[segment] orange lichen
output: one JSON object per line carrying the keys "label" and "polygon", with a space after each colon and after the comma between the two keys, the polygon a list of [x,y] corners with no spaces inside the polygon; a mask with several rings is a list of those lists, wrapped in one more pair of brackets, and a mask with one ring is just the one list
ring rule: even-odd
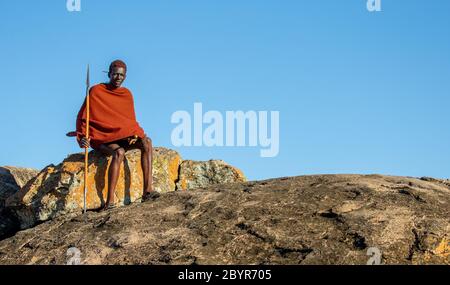
{"label": "orange lichen", "polygon": [[440,243],[436,249],[434,251],[435,254],[441,257],[445,257],[443,258],[450,256],[450,240],[447,240],[447,238],[444,238]]}
{"label": "orange lichen", "polygon": [[71,173],[75,173],[80,171],[84,166],[84,164],[79,162],[65,162],[62,167],[62,171]]}
{"label": "orange lichen", "polygon": [[171,182],[175,183],[175,182],[178,178],[178,171],[180,163],[180,157],[177,155],[175,158],[170,161],[169,162],[169,168],[168,166],[169,173],[169,177]]}
{"label": "orange lichen", "polygon": [[246,180],[246,178],[242,171],[240,169],[233,167],[232,167],[237,173],[239,180],[245,182]]}
{"label": "orange lichen", "polygon": [[187,188],[187,184],[186,179],[182,178],[181,179],[181,186],[182,190],[186,190]]}

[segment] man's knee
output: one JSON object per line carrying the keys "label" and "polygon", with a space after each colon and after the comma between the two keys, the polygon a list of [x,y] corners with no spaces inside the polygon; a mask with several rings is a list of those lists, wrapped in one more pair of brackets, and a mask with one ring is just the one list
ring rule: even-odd
{"label": "man's knee", "polygon": [[148,137],[146,137],[142,139],[143,150],[147,152],[150,152],[152,149],[152,140]]}
{"label": "man's knee", "polygon": [[118,161],[122,161],[123,160],[125,156],[125,152],[124,148],[119,148],[115,150],[114,149],[113,158],[120,160]]}

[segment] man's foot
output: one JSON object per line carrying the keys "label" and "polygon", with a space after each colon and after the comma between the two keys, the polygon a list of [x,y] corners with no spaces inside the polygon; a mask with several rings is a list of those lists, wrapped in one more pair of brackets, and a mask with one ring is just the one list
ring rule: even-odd
{"label": "man's foot", "polygon": [[108,203],[104,205],[100,210],[101,212],[104,211],[110,210],[116,208],[117,208],[117,204],[114,203],[110,204]]}
{"label": "man's foot", "polygon": [[150,200],[154,200],[160,197],[160,194],[156,191],[148,191],[150,192],[145,192],[143,196],[142,197],[142,202],[148,201]]}

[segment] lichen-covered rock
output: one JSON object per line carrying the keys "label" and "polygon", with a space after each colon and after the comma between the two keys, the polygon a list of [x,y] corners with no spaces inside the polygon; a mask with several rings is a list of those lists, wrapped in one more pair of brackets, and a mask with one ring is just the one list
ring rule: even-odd
{"label": "lichen-covered rock", "polygon": [[40,172],[35,169],[6,166],[4,167],[0,167],[0,239],[11,235],[18,230],[18,222],[16,216],[9,209],[4,209],[4,205],[7,198],[15,194],[27,183]]}
{"label": "lichen-covered rock", "polygon": [[176,188],[175,182],[176,182],[178,178],[179,168],[182,161],[180,155],[175,151],[170,149],[164,148],[155,148],[154,152],[157,159],[154,159],[153,164],[153,185],[155,190],[161,193],[164,193],[174,191]]}
{"label": "lichen-covered rock", "polygon": [[[35,178],[32,182],[28,184],[15,194],[7,199],[6,205],[13,210],[20,221],[20,228],[25,229],[34,225],[38,222],[45,221],[57,216],[72,213],[79,213],[83,210],[84,200],[84,153],[78,153],[69,156],[58,166],[50,165],[44,168]],[[125,205],[140,199],[143,193],[143,180],[140,150],[131,150],[126,153],[124,161],[121,165],[119,177],[115,193],[115,202],[119,205]],[[87,184],[88,188],[86,200],[86,206],[88,210],[98,209],[104,204],[107,196],[108,174],[111,156],[105,156],[95,151],[90,151]],[[167,192],[175,190],[175,184],[178,174],[178,167],[181,162],[181,158],[177,152],[163,148],[155,148],[153,162],[153,186],[156,191]]]}
{"label": "lichen-covered rock", "polygon": [[8,166],[3,166],[5,167],[0,167],[0,183],[3,182],[14,184],[18,186],[20,188],[24,186],[25,184],[39,173],[39,170],[31,168],[16,167]]}
{"label": "lichen-covered rock", "polygon": [[196,161],[186,160],[181,163],[178,182],[177,183],[177,189],[182,189],[184,190],[210,186],[210,185],[226,183],[245,182],[246,179],[243,173],[238,169],[226,163],[222,160]]}
{"label": "lichen-covered rock", "polygon": [[6,199],[20,190],[25,184],[39,173],[39,171],[35,169],[29,168],[23,168],[17,167],[5,166],[0,168],[0,208],[2,208]]}

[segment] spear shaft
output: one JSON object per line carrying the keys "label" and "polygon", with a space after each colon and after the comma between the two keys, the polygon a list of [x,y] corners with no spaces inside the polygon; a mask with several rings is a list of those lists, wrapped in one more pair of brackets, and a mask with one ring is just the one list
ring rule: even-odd
{"label": "spear shaft", "polygon": [[[89,124],[90,118],[89,97],[89,90],[90,86],[89,71],[89,64],[87,68],[86,89],[86,133],[85,131],[86,136],[86,140],[89,141]],[[87,193],[88,165],[88,148],[90,148],[86,146],[85,149],[85,161],[84,182],[84,213],[86,213],[86,201]]]}

